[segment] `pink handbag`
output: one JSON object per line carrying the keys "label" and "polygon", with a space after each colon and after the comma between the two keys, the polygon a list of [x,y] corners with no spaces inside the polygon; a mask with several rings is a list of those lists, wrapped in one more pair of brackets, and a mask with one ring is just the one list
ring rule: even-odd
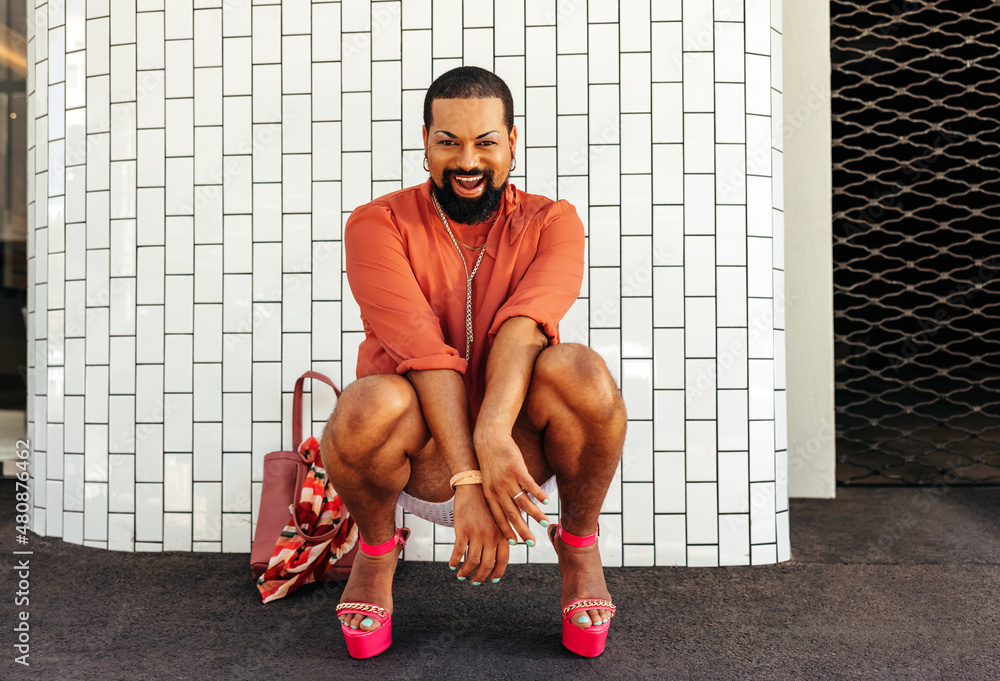
{"label": "pink handbag", "polygon": [[[322,464],[317,455],[299,454],[302,441],[302,398],[304,378],[318,379],[331,386],[339,398],[340,390],[328,377],[317,372],[307,371],[297,379],[294,389],[292,414],[293,446],[291,451],[276,451],[265,455],[260,507],[251,552],[251,569],[255,581],[266,572],[277,544],[283,532],[295,531],[309,547],[332,538],[331,547],[336,550],[358,534],[352,531],[354,523],[341,506],[339,521],[335,520],[333,528],[319,534],[311,534],[302,528],[298,515],[289,511],[301,497],[306,478],[314,462],[321,472]],[[347,581],[358,548],[356,543],[331,566],[326,558],[316,561],[312,581]],[[328,499],[335,493],[327,484],[326,493]],[[339,507],[339,499],[334,499]]]}

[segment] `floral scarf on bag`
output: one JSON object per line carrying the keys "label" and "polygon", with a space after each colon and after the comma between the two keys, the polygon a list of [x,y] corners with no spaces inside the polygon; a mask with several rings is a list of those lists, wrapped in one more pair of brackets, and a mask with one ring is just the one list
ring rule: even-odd
{"label": "floral scarf on bag", "polygon": [[[291,518],[277,541],[267,569],[256,582],[264,603],[283,597],[300,586],[316,581],[316,575],[322,573],[353,548],[358,538],[358,529],[353,519],[347,517],[340,529],[331,539],[317,543],[311,543],[299,535]],[[297,504],[288,506],[290,513],[295,515],[303,531],[312,535],[324,533],[334,526],[347,512],[340,498],[329,484],[319,454],[319,442],[312,436],[301,444],[299,451],[309,467]]]}

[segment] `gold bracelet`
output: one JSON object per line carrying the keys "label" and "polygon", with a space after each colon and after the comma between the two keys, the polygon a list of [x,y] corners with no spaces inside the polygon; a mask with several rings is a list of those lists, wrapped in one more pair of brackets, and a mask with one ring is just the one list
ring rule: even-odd
{"label": "gold bracelet", "polygon": [[458,485],[473,484],[482,484],[482,480],[481,471],[473,469],[460,472],[454,475],[450,480],[449,484],[454,490]]}

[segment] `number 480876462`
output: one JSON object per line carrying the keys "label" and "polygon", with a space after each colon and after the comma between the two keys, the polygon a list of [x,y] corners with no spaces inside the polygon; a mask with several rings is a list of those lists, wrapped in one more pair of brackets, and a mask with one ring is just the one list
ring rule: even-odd
{"label": "number 480876462", "polygon": [[30,455],[30,443],[19,439],[16,443],[16,451],[18,458],[16,465],[19,470],[16,475],[17,480],[15,490],[16,508],[17,514],[15,519],[17,531],[22,534],[26,534],[29,522],[29,517],[28,513],[30,509],[29,498],[30,493],[26,483],[29,477],[28,468],[28,459]]}

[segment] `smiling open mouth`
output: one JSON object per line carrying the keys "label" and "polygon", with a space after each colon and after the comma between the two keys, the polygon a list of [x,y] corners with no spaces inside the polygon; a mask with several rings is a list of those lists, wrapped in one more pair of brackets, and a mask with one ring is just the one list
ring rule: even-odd
{"label": "smiling open mouth", "polygon": [[468,195],[480,192],[485,180],[484,174],[480,174],[470,175],[451,174],[451,179],[456,191],[460,194]]}

